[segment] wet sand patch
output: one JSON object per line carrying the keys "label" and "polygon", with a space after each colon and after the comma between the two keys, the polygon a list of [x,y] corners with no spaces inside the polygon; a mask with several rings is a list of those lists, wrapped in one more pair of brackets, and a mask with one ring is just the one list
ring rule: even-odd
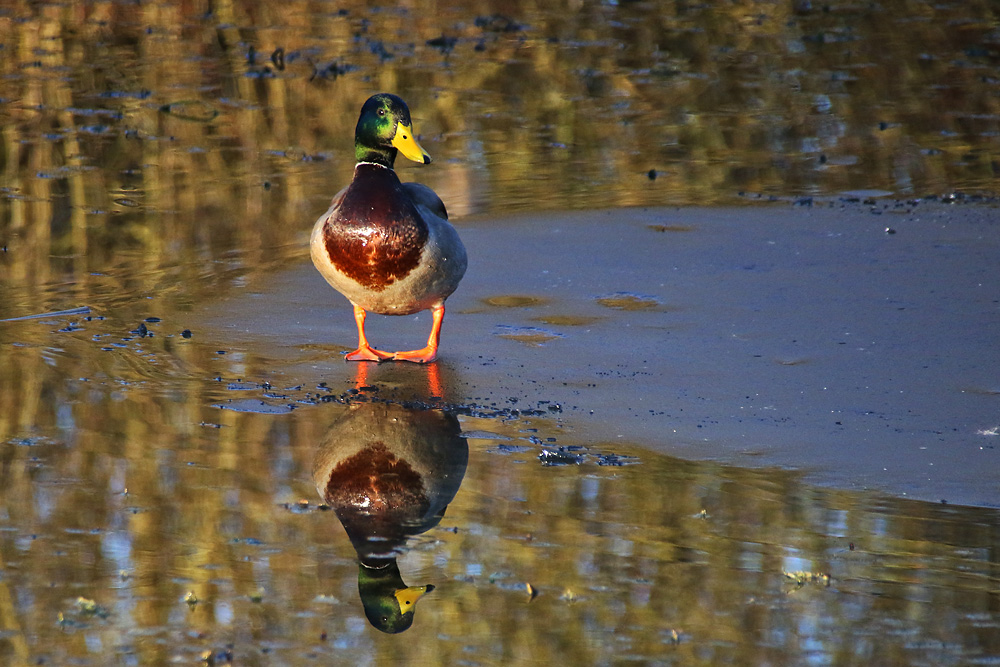
{"label": "wet sand patch", "polygon": [[653,309],[660,306],[660,302],[656,297],[643,294],[623,292],[614,293],[598,297],[594,300],[600,305],[607,308],[626,311],[636,311]]}
{"label": "wet sand patch", "polygon": [[677,224],[653,224],[647,225],[647,229],[660,233],[683,233],[695,231],[695,227],[687,225]]}
{"label": "wet sand patch", "polygon": [[531,320],[554,326],[579,327],[587,326],[599,321],[604,318],[593,316],[559,315],[542,315],[530,318]]}
{"label": "wet sand patch", "polygon": [[497,296],[486,297],[482,299],[483,303],[489,306],[501,308],[528,308],[535,307],[546,304],[548,300],[541,297],[526,295],[495,295]]}
{"label": "wet sand patch", "polygon": [[[565,406],[570,427],[595,438],[626,439],[670,454],[750,465],[777,465],[809,470],[810,479],[827,484],[881,489],[908,496],[978,504],[999,503],[1000,464],[979,433],[996,427],[996,393],[966,389],[994,387],[997,350],[982,333],[990,328],[1000,286],[990,280],[1000,248],[1000,236],[990,207],[919,204],[894,221],[898,233],[886,235],[884,219],[863,204],[813,207],[785,205],[720,209],[630,209],[461,222],[461,232],[470,254],[470,272],[449,301],[438,364],[455,376],[459,392],[556,401]],[[291,362],[298,347],[354,338],[353,317],[304,260],[256,297],[252,309],[235,299],[212,306],[215,325],[247,346],[287,350]],[[430,318],[424,315],[369,318],[379,337],[422,339]],[[699,234],[649,235],[641,246],[622,240],[654,223],[697,226]],[[344,374],[349,369],[336,354],[325,363],[313,353],[308,363],[295,359],[294,372]],[[499,281],[507,286],[504,297],[503,321],[495,319],[500,306],[486,304]],[[557,324],[559,315],[602,319],[597,326]],[[560,304],[560,313],[539,312],[536,299]],[[522,271],[512,272],[508,258],[516,247]],[[497,345],[506,338],[523,343],[518,352]],[[274,315],[266,326],[254,315],[263,308]],[[683,300],[680,310],[663,306]],[[584,267],[576,258],[593,258]]]}
{"label": "wet sand patch", "polygon": [[538,327],[523,326],[497,325],[494,329],[494,334],[498,337],[523,343],[530,346],[540,346],[552,341],[563,337],[564,335]]}

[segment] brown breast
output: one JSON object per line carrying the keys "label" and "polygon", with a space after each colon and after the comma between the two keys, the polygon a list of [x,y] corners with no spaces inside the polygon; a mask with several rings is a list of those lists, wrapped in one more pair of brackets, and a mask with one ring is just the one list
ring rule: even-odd
{"label": "brown breast", "polygon": [[325,223],[323,231],[326,251],[330,260],[337,269],[366,288],[380,292],[412,271],[417,265],[428,236],[428,229],[393,170],[374,165],[360,164],[356,169],[353,181],[344,194],[340,203]]}
{"label": "brown breast", "polygon": [[336,509],[362,509],[369,514],[382,514],[408,509],[425,511],[429,504],[425,492],[422,476],[414,470],[408,462],[389,451],[384,443],[375,441],[349,458],[341,462],[331,471],[324,495],[327,502]]}

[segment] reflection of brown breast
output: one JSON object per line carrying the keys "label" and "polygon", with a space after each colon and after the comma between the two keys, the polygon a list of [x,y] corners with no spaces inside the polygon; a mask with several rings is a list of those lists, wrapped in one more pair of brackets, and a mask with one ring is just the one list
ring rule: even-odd
{"label": "reflection of brown breast", "polygon": [[405,460],[397,458],[382,442],[373,442],[357,453],[337,465],[331,473],[325,492],[325,498],[334,508],[350,508],[363,509],[370,513],[377,514],[413,506],[420,507],[427,504],[422,477]]}
{"label": "reflection of brown breast", "polygon": [[325,223],[323,231],[326,251],[330,260],[338,270],[369,290],[380,291],[410,273],[417,265],[428,236],[428,229],[393,170],[374,165],[362,164],[357,166],[354,178],[334,213]]}

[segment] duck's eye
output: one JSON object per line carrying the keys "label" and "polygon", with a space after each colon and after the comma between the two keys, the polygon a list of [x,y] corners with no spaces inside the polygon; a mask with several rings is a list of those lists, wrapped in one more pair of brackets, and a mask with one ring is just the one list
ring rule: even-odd
{"label": "duck's eye", "polygon": [[381,109],[378,109],[378,115],[381,116],[385,116],[386,112],[387,111],[383,108],[379,108]]}

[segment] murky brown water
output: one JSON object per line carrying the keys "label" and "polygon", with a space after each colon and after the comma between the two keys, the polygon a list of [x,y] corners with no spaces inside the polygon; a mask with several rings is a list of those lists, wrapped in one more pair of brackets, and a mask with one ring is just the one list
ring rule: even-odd
{"label": "murky brown water", "polygon": [[[0,599],[5,660],[54,664],[194,664],[204,652],[233,653],[236,664],[379,664],[402,660],[418,664],[606,664],[623,659],[666,664],[974,664],[1000,652],[998,599],[1000,522],[995,511],[889,499],[804,485],[790,472],[696,464],[618,445],[593,443],[577,448],[551,405],[464,404],[450,417],[425,399],[461,382],[435,367],[378,367],[337,387],[289,387],[204,379],[209,373],[263,375],[254,359],[228,359],[194,341],[168,339],[154,322],[155,336],[97,356],[102,368],[84,367],[78,359],[93,342],[71,339],[61,349],[21,347],[24,381],[3,391],[7,438],[4,443]],[[371,442],[384,443],[388,459],[424,478],[425,495],[371,525],[340,516],[321,503],[331,467]],[[406,618],[407,642],[379,633],[365,620],[358,579],[367,602],[406,587],[434,586]],[[383,396],[424,396],[418,406],[368,402]],[[166,358],[180,367],[163,378]],[[157,369],[136,373],[152,357]],[[383,388],[351,394],[355,385]]]}
{"label": "murky brown water", "polygon": [[[0,166],[0,320],[87,306],[91,311],[0,323],[0,661],[11,664],[196,664],[203,657],[240,664],[614,664],[979,664],[1000,660],[1000,518],[996,511],[907,501],[807,486],[792,472],[698,464],[566,434],[554,404],[525,405],[463,394],[462,378],[446,368],[380,368],[310,387],[269,359],[229,349],[222,335],[185,334],[193,307],[266,280],[288,258],[300,256],[311,223],[351,172],[351,137],[360,101],[378,88],[406,97],[437,169],[420,172],[457,217],[520,210],[732,202],[745,193],[796,197],[865,189],[905,196],[997,192],[1000,39],[993,3],[878,3],[569,3],[549,10],[522,3],[369,7],[363,3],[6,4],[0,12]],[[385,419],[364,397],[391,396],[396,437],[440,443],[439,466],[387,447],[425,480],[439,480],[407,516],[385,519],[361,557],[314,481],[333,425]],[[378,633],[365,617],[358,583],[376,601],[383,590],[430,585],[402,638]],[[616,308],[643,308],[635,295],[609,294]],[[495,332],[535,344],[544,329]],[[397,403],[415,399],[422,411],[406,414]],[[524,305],[498,289],[499,306]]]}
{"label": "murky brown water", "polygon": [[[533,4],[391,4],[209,3],[134,5],[106,2],[85,7],[8,2],[0,17],[0,118],[3,123],[2,287],[30,285],[36,292],[0,303],[0,315],[23,314],[24,300],[52,300],[38,286],[72,279],[76,293],[159,288],[143,270],[175,265],[177,256],[201,256],[206,264],[173,280],[218,283],[226,268],[265,267],[280,259],[352,171],[352,135],[360,102],[376,89],[392,89],[410,102],[424,144],[440,165],[420,177],[444,197],[453,215],[532,209],[558,209],[650,204],[707,204],[739,200],[739,193],[790,196],[864,189],[917,197],[955,191],[996,193],[1000,110],[996,8],[989,2],[928,3],[897,0],[883,3],[807,2],[711,4],[570,2],[546,11]],[[107,277],[113,266],[127,269],[129,286]]]}

